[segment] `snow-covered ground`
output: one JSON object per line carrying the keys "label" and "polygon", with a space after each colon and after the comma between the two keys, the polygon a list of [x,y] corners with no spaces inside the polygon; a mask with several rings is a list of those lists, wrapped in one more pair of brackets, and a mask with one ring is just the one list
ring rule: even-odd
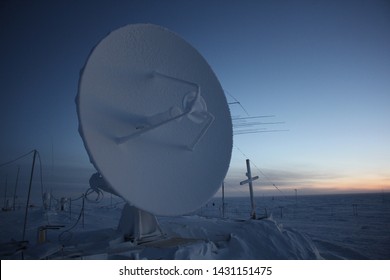
{"label": "snow-covered ground", "polygon": [[[144,259],[390,259],[390,194],[379,194],[282,197],[256,197],[257,217],[261,218],[267,214],[268,218],[256,220],[249,220],[250,205],[249,198],[226,198],[225,203],[225,214],[222,218],[221,198],[215,198],[191,215],[176,217],[157,217],[164,235],[152,241],[146,242],[125,241],[122,234],[116,231],[124,203],[120,199],[108,197],[97,203],[86,202],[82,212],[82,199],[75,200],[62,211],[53,205],[52,210],[45,211],[40,207],[30,207],[26,227],[26,239],[29,244],[21,244],[24,220],[24,208],[14,211],[1,211],[0,253],[1,259],[19,259],[23,256],[17,248],[27,247],[23,254],[24,259],[48,258],[53,259],[123,259],[129,258]],[[46,230],[45,242],[38,243],[39,227],[48,225],[55,228]]]}
{"label": "snow-covered ground", "polygon": [[[285,228],[292,228],[309,236],[318,249],[322,257],[326,259],[390,259],[390,193],[372,193],[370,194],[351,194],[278,197],[257,197],[256,202],[258,217],[266,214],[273,217],[272,219]],[[226,217],[234,218],[239,217],[249,217],[249,198],[227,198],[225,207]],[[213,201],[200,209],[198,213],[210,216],[217,216],[221,215],[219,208],[222,202],[218,199],[214,199]]]}

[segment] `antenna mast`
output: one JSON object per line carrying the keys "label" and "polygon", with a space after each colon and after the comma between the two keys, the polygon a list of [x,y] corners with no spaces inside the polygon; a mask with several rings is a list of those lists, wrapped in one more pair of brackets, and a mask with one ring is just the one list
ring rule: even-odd
{"label": "antenna mast", "polygon": [[253,181],[258,179],[260,177],[258,176],[252,177],[249,159],[246,159],[247,172],[246,175],[248,178],[248,179],[241,182],[240,181],[240,185],[249,184],[250,197],[251,203],[251,217],[252,219],[256,219],[255,205],[254,200],[253,191],[253,187],[252,183]]}

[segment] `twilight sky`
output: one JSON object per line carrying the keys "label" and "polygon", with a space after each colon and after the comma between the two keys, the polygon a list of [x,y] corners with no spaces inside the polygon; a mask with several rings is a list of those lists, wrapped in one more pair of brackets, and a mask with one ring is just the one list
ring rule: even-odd
{"label": "twilight sky", "polygon": [[[237,98],[250,116],[275,115],[261,122],[286,122],[278,125],[262,125],[268,129],[288,129],[282,132],[236,135],[230,169],[226,181],[227,192],[232,195],[247,194],[247,186],[239,186],[239,181],[245,179],[245,160],[248,156],[253,162],[252,173],[261,177],[256,183],[256,194],[281,194],[271,184],[276,184],[283,194],[290,195],[298,188],[301,194],[390,190],[390,2],[385,0],[349,1],[272,1],[268,0],[248,1],[151,1],[27,1],[1,0],[0,5],[0,132],[0,164],[34,149],[39,151],[42,159],[45,187],[75,189],[84,191],[93,170],[77,130],[78,124],[74,99],[77,93],[79,73],[93,47],[112,30],[131,23],[152,23],[164,26],[177,33],[196,48],[210,64],[228,95],[229,102]],[[0,168],[0,192],[6,179],[13,184],[17,167],[13,165]],[[239,105],[231,105],[232,115],[246,117],[247,113]],[[28,176],[30,158],[21,161],[24,176]]]}

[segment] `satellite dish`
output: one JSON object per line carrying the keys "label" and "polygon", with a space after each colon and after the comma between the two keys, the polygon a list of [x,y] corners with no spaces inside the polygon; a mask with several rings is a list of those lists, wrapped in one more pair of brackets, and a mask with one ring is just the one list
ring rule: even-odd
{"label": "satellite dish", "polygon": [[131,204],[145,211],[158,215],[180,215],[195,210],[210,199],[217,191],[228,170],[232,148],[232,125],[228,105],[220,83],[204,58],[190,45],[177,35],[162,27],[149,24],[134,24],[117,29],[104,38],[92,51],[81,73],[76,101],[79,121],[79,130],[91,161],[107,182],[124,198]]}

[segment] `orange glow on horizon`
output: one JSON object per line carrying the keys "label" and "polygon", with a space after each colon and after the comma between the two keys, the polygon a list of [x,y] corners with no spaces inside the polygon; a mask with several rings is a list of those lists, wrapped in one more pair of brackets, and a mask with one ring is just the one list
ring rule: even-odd
{"label": "orange glow on horizon", "polygon": [[[274,195],[287,195],[294,192],[295,188],[302,194],[326,194],[349,193],[362,193],[369,192],[367,193],[380,192],[390,192],[390,178],[368,177],[369,176],[362,178],[345,178],[322,180],[309,180],[300,182],[296,182],[292,184],[284,184],[281,186],[276,186],[282,191],[280,192],[273,186],[254,186],[255,192],[259,195],[262,193],[272,193]],[[238,192],[237,189],[233,192],[239,193],[248,191],[244,188]]]}
{"label": "orange glow on horizon", "polygon": [[341,193],[376,192],[383,192],[381,191],[390,192],[390,178],[377,177],[371,176],[359,178],[344,178],[314,181],[303,183],[301,187],[296,185],[294,188],[299,189],[304,189],[308,192],[321,193]]}
{"label": "orange glow on horizon", "polygon": [[[383,173],[370,175],[366,174],[364,176],[354,175],[340,175],[326,178],[322,178],[314,176],[310,179],[310,173],[307,179],[291,176],[290,178],[286,177],[276,178],[275,182],[265,182],[260,179],[253,182],[255,196],[270,195],[295,195],[295,189],[297,189],[299,194],[304,195],[351,193],[371,193],[390,192],[390,177]],[[240,186],[239,182],[241,178],[237,179],[233,177],[225,181],[225,190],[227,195],[232,196],[240,196],[247,195],[248,191],[248,185]],[[271,184],[275,183],[277,189]]]}

